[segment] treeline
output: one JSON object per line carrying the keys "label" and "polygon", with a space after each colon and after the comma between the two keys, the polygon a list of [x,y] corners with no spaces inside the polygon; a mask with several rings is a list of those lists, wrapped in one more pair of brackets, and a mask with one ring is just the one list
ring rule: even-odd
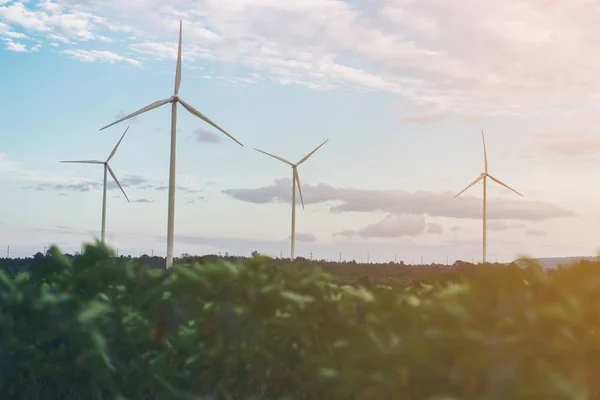
{"label": "treeline", "polygon": [[[353,284],[359,281],[364,284],[386,284],[395,281],[402,283],[438,281],[444,282],[455,281],[461,277],[470,275],[473,269],[481,265],[463,261],[457,261],[451,265],[438,264],[416,265],[409,265],[402,262],[376,263],[359,263],[355,261],[343,262],[334,262],[327,260],[311,260],[298,256],[293,263],[298,267],[317,266],[325,272],[331,274],[336,282]],[[12,275],[22,272],[27,271],[51,257],[49,253],[45,254],[39,252],[31,257],[25,258],[0,258],[0,268]],[[197,263],[201,265],[212,264],[219,261],[240,262],[245,262],[260,256],[255,251],[252,257],[221,255],[214,254],[199,256],[184,254],[180,257],[175,258],[175,262],[190,264]],[[165,258],[144,254],[139,257],[125,256],[113,257],[114,260],[128,260],[150,268],[163,269],[165,264]],[[290,263],[290,258],[275,258],[268,261],[269,266],[278,266]],[[501,267],[505,264],[492,263],[487,265],[493,267]],[[71,260],[77,255],[67,254],[63,255]]]}

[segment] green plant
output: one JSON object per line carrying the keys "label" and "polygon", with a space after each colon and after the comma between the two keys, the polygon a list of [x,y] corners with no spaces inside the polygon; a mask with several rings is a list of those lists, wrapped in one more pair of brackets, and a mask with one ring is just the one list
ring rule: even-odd
{"label": "green plant", "polygon": [[[470,270],[467,276],[444,279],[427,278],[428,283],[410,285],[406,279],[395,277],[371,281],[368,289],[347,278],[336,278],[309,264],[283,264],[258,256],[241,263],[222,261],[206,264],[176,264],[169,272],[148,267],[139,261],[117,258],[101,243],[86,245],[84,253],[71,261],[52,246],[51,257],[40,260],[29,272],[10,277],[0,271],[0,399],[34,399],[149,399],[426,399],[589,399],[600,389],[600,368],[596,362],[600,345],[598,308],[600,304],[600,264],[586,262],[547,277],[535,264],[526,269],[481,266]],[[35,391],[42,387],[46,389],[45,398]]]}

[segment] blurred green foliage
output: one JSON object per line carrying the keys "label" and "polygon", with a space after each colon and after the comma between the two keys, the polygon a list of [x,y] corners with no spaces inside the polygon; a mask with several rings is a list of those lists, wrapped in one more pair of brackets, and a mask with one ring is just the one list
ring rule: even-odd
{"label": "blurred green foliage", "polygon": [[547,276],[533,263],[526,269],[481,266],[464,278],[452,281],[441,280],[415,285],[392,279],[363,286],[337,282],[316,267],[306,264],[275,264],[259,256],[243,263],[177,264],[169,271],[154,269],[135,261],[115,258],[112,251],[99,243],[86,245],[84,253],[70,261],[54,246],[49,257],[36,264],[30,271],[12,277],[0,272],[0,399],[162,399],[448,399],[596,399],[600,390],[600,264],[586,262]]}

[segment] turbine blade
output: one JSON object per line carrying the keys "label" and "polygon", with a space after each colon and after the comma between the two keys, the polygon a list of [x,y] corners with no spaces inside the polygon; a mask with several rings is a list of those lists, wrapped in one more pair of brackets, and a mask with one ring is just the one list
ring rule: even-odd
{"label": "turbine blade", "polygon": [[488,177],[497,183],[512,191],[513,192],[522,197],[524,197],[523,195],[514,189],[504,183],[498,179],[493,176],[488,174]]}
{"label": "turbine blade", "polygon": [[262,153],[279,160],[285,163],[291,165],[289,166],[294,166],[294,164],[287,160],[283,158],[267,152],[260,150],[255,148],[255,150]]}
{"label": "turbine blade", "polygon": [[139,110],[120,119],[100,129],[100,131],[112,126],[123,121],[141,114],[156,108],[173,101],[173,97],[166,99],[157,101]]}
{"label": "turbine blade", "polygon": [[177,97],[181,82],[181,69],[182,47],[182,20],[180,20],[179,41],[178,50],[175,82],[174,95]]}
{"label": "turbine blade", "polygon": [[119,182],[116,176],[110,166],[107,163],[107,167],[109,172],[114,180],[121,190],[128,202],[130,201],[123,188]]}
{"label": "turbine blade", "polygon": [[130,126],[128,126],[118,142],[110,154],[106,161],[107,162],[111,160],[115,153],[128,130]]}
{"label": "turbine blade", "polygon": [[296,165],[299,165],[305,161],[320,148],[326,143],[328,142],[328,139],[326,140],[316,148],[305,156],[305,157],[300,160]]}
{"label": "turbine blade", "polygon": [[482,131],[482,135],[483,147],[484,155],[485,173],[489,172],[488,171],[488,163],[486,147],[484,135],[483,130]]}
{"label": "turbine blade", "polygon": [[299,175],[297,169],[298,168],[294,168],[294,173],[296,184],[298,188],[302,206],[303,210],[304,208],[304,204],[302,190],[301,188]]}
{"label": "turbine blade", "polygon": [[60,163],[77,163],[94,164],[104,164],[104,161],[92,160],[79,160],[75,161],[60,161]]}
{"label": "turbine blade", "polygon": [[237,143],[241,146],[243,146],[240,142],[228,133],[215,123],[213,122],[203,114],[190,105],[186,102],[181,99],[178,99],[178,100],[184,108],[185,108],[191,113],[203,120],[217,129]]}
{"label": "turbine blade", "polygon": [[477,178],[464,189],[456,195],[455,196],[454,198],[457,198],[461,194],[476,184],[480,181],[487,175],[484,174],[482,174]]}

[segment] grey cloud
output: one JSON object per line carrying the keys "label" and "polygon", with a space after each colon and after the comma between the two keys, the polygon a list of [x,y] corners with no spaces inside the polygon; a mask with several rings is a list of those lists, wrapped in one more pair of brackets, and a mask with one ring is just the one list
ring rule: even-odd
{"label": "grey cloud", "polygon": [[[25,187],[23,189],[42,191],[47,191],[51,190],[58,191],[65,191],[88,192],[95,190],[101,190],[103,185],[100,179],[96,181],[92,181],[68,184],[64,184],[42,183]],[[137,175],[126,175],[123,177],[119,177],[119,181],[124,189],[148,190],[152,189],[160,191],[168,190],[168,186],[162,183],[156,183],[145,177]],[[201,190],[195,189],[182,185],[176,185],[177,191],[185,192],[189,194],[196,194],[201,192]],[[107,190],[118,190],[117,184],[110,179],[107,184]],[[58,195],[66,195],[64,192]]]}
{"label": "grey cloud", "polygon": [[[203,190],[194,189],[181,185],[176,185],[176,190],[185,192],[189,194],[194,194],[199,193]],[[170,186],[163,184],[159,184],[161,185],[151,186],[154,190],[161,191],[167,191],[169,187]]]}
{"label": "grey cloud", "polygon": [[221,142],[222,138],[218,135],[215,133],[202,128],[197,128],[193,133],[193,137],[198,141],[203,143],[207,143],[216,144]]}
{"label": "grey cloud", "polygon": [[[313,242],[317,240],[316,236],[314,234],[310,233],[303,233],[297,232],[295,236],[297,241],[308,242]],[[287,238],[290,239],[291,239],[291,235]]]}
{"label": "grey cloud", "polygon": [[492,231],[504,231],[514,229],[520,229],[525,227],[525,225],[520,223],[508,223],[504,221],[500,220],[497,220],[493,221],[489,221],[487,224],[487,228]]}
{"label": "grey cloud", "polygon": [[429,223],[427,226],[427,228],[426,233],[433,234],[441,234],[443,233],[443,229],[442,225],[435,223]]}
{"label": "grey cloud", "polygon": [[197,201],[205,201],[205,197],[203,196],[199,196],[195,198],[189,198],[186,200],[186,204],[193,204]]}
{"label": "grey cloud", "polygon": [[74,234],[86,232],[84,231],[77,230],[72,227],[66,226],[56,226],[53,228],[39,228],[35,229],[35,231],[40,232],[45,232],[59,234]]}
{"label": "grey cloud", "polygon": [[349,237],[356,235],[365,238],[391,238],[405,236],[415,236],[425,232],[426,226],[425,217],[422,215],[406,215],[389,215],[377,222],[369,225],[357,231],[346,230],[338,233],[338,235]]}
{"label": "grey cloud", "polygon": [[[94,190],[101,189],[103,185],[101,180],[96,181],[84,182],[79,183],[65,184],[42,183],[26,187],[23,189],[33,189],[39,191],[53,190],[60,191],[68,191],[87,192]],[[144,185],[148,185],[149,180],[141,176],[135,175],[127,175],[119,179],[121,184],[125,188],[129,187],[138,188]],[[110,190],[118,189],[118,186],[113,181],[109,181],[106,188]]]}
{"label": "grey cloud", "polygon": [[[304,183],[303,190],[305,204],[314,204],[330,202],[336,202],[328,209],[332,212],[384,212],[392,214],[423,214],[435,217],[447,217],[473,219],[481,219],[481,200],[470,196],[454,199],[454,193],[446,192],[430,192],[424,191],[410,192],[399,190],[368,190],[352,188],[338,188],[325,184],[310,185]],[[552,218],[576,216],[573,212],[564,208],[538,201],[516,200],[488,200],[488,219],[506,219],[536,221],[541,221]],[[291,179],[285,178],[276,180],[272,185],[251,189],[227,189],[222,192],[239,200],[256,204],[281,203],[291,203]]]}
{"label": "grey cloud", "polygon": [[347,238],[351,238],[355,236],[356,235],[356,231],[350,230],[345,230],[338,232],[334,233],[334,236],[342,236]]}

